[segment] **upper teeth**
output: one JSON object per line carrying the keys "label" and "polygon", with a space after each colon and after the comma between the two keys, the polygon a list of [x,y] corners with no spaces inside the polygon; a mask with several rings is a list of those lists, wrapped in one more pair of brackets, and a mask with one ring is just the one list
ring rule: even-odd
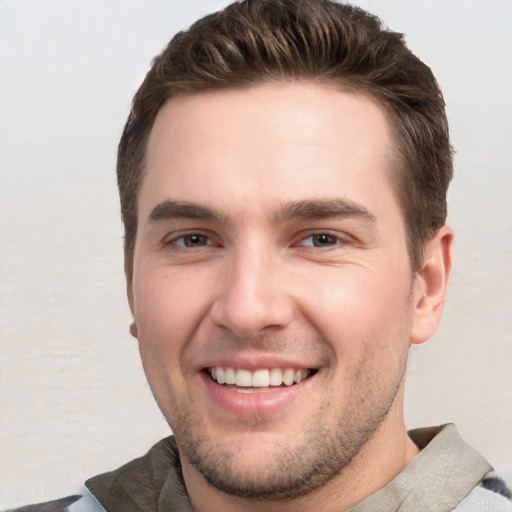
{"label": "upper teeth", "polygon": [[229,384],[241,387],[260,387],[279,386],[284,383],[287,386],[299,383],[307,378],[310,374],[310,370],[305,369],[295,370],[290,368],[286,369],[275,368],[271,369],[259,369],[252,372],[245,369],[236,369],[229,367],[213,367],[208,370],[213,379],[220,384]]}

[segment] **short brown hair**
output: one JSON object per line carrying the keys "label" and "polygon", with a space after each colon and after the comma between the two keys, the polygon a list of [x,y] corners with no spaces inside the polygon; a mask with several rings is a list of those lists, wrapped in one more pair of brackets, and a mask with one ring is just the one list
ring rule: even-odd
{"label": "short brown hair", "polygon": [[177,34],[155,61],[133,100],[132,107],[119,145],[117,172],[125,234],[125,259],[127,269],[131,269],[137,229],[137,196],[143,176],[147,141],[158,111],[169,98],[179,94],[192,94],[219,89],[240,88],[268,81],[306,80],[333,85],[347,91],[361,91],[374,97],[387,111],[394,131],[396,147],[392,176],[406,224],[412,270],[419,270],[422,260],[424,243],[444,224],[447,212],[446,201],[447,188],[452,177],[452,154],[442,93],[431,70],[408,49],[401,34],[386,29],[378,18],[356,7],[327,0],[243,0],[230,5],[223,10],[199,20],[188,30]]}

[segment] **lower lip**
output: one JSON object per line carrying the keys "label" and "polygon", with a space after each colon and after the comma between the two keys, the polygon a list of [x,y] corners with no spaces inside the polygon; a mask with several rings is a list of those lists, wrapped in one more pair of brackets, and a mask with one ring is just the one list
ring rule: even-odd
{"label": "lower lip", "polygon": [[201,377],[208,394],[215,404],[220,407],[223,411],[240,416],[251,417],[259,417],[275,414],[285,409],[298,399],[306,390],[310,385],[315,376],[313,376],[300,383],[287,387],[281,387],[268,391],[246,393],[237,391],[224,385],[217,384],[205,372],[201,372]]}

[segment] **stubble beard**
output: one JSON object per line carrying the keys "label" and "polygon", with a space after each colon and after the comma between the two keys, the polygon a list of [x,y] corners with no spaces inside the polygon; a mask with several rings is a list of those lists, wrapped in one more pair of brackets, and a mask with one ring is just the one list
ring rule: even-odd
{"label": "stubble beard", "polygon": [[318,416],[318,422],[303,433],[301,442],[293,446],[276,446],[271,452],[265,451],[260,458],[260,468],[251,467],[247,472],[243,463],[236,464],[238,450],[233,447],[229,439],[212,439],[205,435],[200,414],[195,411],[181,409],[175,412],[171,424],[181,455],[214,487],[230,495],[248,499],[273,501],[297,498],[313,492],[344,471],[379,429],[394,404],[405,374],[407,350],[403,350],[395,370],[395,378],[383,392],[381,386],[375,386],[374,358],[369,354],[354,376],[345,409],[335,428],[322,421],[324,409],[327,413],[331,405],[325,402]]}

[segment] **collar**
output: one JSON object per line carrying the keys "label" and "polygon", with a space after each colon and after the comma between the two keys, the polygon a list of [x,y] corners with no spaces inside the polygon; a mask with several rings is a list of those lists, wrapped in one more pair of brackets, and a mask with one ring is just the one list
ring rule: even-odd
{"label": "collar", "polygon": [[492,468],[489,463],[463,440],[452,423],[439,427],[432,427],[413,430],[408,433],[413,442],[422,450],[411,463],[386,486],[351,508],[348,512],[405,512],[445,512],[454,508],[483,478]]}

